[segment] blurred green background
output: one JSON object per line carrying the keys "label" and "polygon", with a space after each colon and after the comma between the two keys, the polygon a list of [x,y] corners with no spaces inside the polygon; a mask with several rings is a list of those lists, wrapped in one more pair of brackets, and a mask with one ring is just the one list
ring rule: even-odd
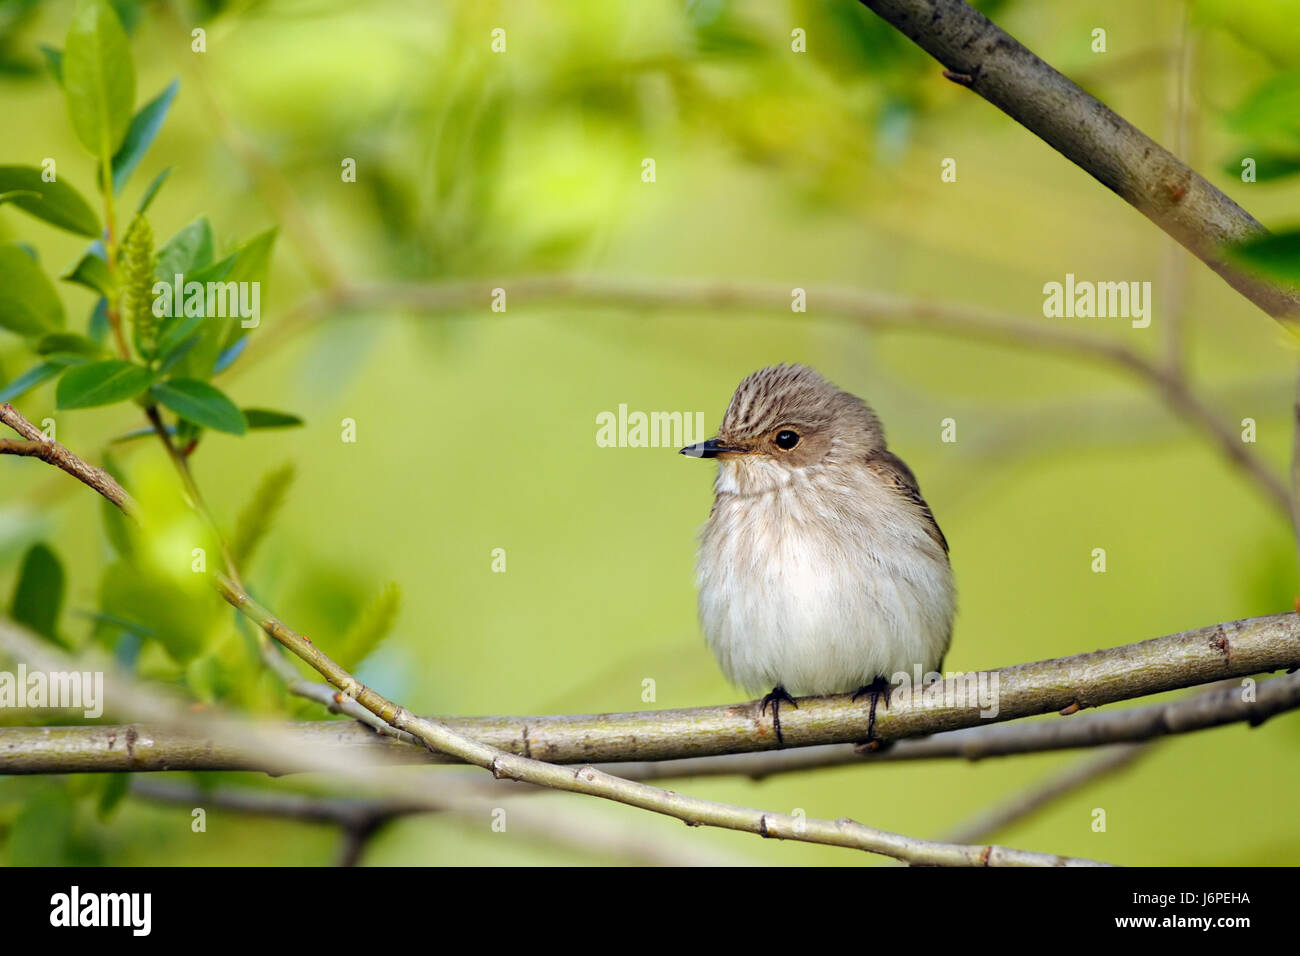
{"label": "blurred green background", "polygon": [[[1281,474],[1289,462],[1295,350],[1278,327],[1111,193],[989,105],[940,77],[940,67],[851,0],[776,2],[251,2],[123,3],[143,102],[179,75],[181,93],[127,200],[164,166],[176,167],[149,214],[159,238],[206,214],[223,246],[274,225],[280,229],[260,327],[244,357],[216,381],[241,404],[286,409],[307,419],[303,429],[205,438],[193,466],[216,515],[229,528],[268,470],[291,461],[297,477],[246,577],[260,599],[329,652],[389,581],[403,594],[393,631],[361,667],[362,680],[425,714],[566,713],[694,706],[735,700],[699,634],[693,580],[695,537],[711,503],[712,467],[663,448],[599,448],[594,423],[603,410],[701,411],[712,430],[740,378],[766,363],[804,361],[878,409],[894,449],[910,463],[951,544],[961,606],[948,668],[987,668],[1110,647],[1192,627],[1289,609],[1300,588],[1291,528],[1259,490],[1134,379],[1086,359],[907,330],[874,333],[817,313],[816,288],[837,285],[978,305],[1103,335],[1158,356],[1173,314],[1182,311],[1189,375],[1228,424],[1256,419],[1259,455]],[[1037,53],[1165,145],[1179,137],[1173,74],[1190,43],[1185,158],[1271,228],[1300,223],[1300,175],[1240,182],[1243,155],[1300,156],[1298,26],[1284,0],[1184,4],[1007,0],[982,8]],[[1132,865],[1300,863],[1300,718],[1291,713],[1252,730],[1240,725],[1168,740],[1126,772],[1085,788],[995,835],[999,843]],[[0,779],[0,860],[134,864],[330,864],[340,841],[333,829],[212,812],[205,835],[191,833],[189,811],[130,799],[100,816],[96,780]],[[761,781],[705,779],[672,785],[692,795],[935,837],[1078,757],[1063,755],[839,769]],[[807,315],[525,304],[430,315],[376,305],[290,325],[296,306],[331,281],[486,279],[510,289],[510,277],[557,270],[657,279],[725,278],[812,289]],[[95,496],[42,464],[1,460],[0,594],[10,594],[24,553],[46,540],[66,564],[69,591],[60,629],[71,645],[109,638],[91,621],[111,553]],[[90,192],[95,167],[79,153],[39,44],[62,45],[73,4],[0,1],[0,162],[32,164],[57,156],[61,177]],[[609,857],[476,823],[422,816],[388,825],[367,847],[366,864],[609,863]],[[600,801],[545,795],[542,800],[666,847],[704,847],[752,863],[867,865],[876,857],[698,828]],[[1070,272],[1088,279],[1152,281],[1154,322],[1042,318],[1043,284]],[[140,419],[123,407],[58,413],[59,440],[93,460]],[[29,241],[52,272],[74,262],[85,242],[2,208],[0,238]],[[142,442],[113,451],[135,488],[174,486],[160,448]],[[311,705],[220,687],[195,692],[278,716],[320,717]],[[33,362],[21,340],[0,332],[3,382]],[[142,672],[184,684],[195,677],[159,654],[140,656]],[[95,304],[85,289],[60,287],[73,328]],[[18,403],[30,420],[54,415],[52,385]],[[940,442],[942,419],[956,419],[957,443]],[[940,162],[956,158],[957,182],[940,182]],[[807,53],[791,52],[791,29],[806,30]],[[225,782],[269,786],[263,776],[228,774]],[[492,549],[506,549],[507,573],[492,573]],[[190,52],[193,28],[206,30],[206,53]],[[1107,549],[1107,573],[1091,572],[1096,547]],[[1106,809],[1107,832],[1092,832],[1092,809]],[[341,180],[343,158],[356,159],[356,183]],[[496,27],[506,29],[506,52],[489,49]],[[656,160],[656,182],[642,182],[643,158]],[[1107,52],[1091,50],[1097,27],[1107,30]],[[356,443],[339,438],[347,418],[356,420]],[[656,681],[657,701],[642,702],[644,679]]]}

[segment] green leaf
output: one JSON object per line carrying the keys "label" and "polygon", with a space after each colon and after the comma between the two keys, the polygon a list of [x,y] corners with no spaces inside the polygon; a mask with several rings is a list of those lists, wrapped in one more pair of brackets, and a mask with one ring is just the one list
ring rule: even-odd
{"label": "green leaf", "polygon": [[53,361],[46,361],[21,374],[6,385],[0,392],[0,402],[10,402],[40,384],[56,376],[67,366]]}
{"label": "green leaf", "polygon": [[1236,246],[1232,251],[1233,257],[1247,266],[1273,277],[1293,281],[1300,280],[1300,229],[1285,232],[1268,234]]}
{"label": "green leaf", "polygon": [[70,368],[59,381],[56,393],[57,405],[60,409],[69,409],[101,406],[133,398],[148,388],[153,378],[152,372],[142,366],[119,359],[107,359]]}
{"label": "green leaf", "polygon": [[75,332],[54,332],[41,337],[36,343],[34,348],[37,354],[49,356],[58,353],[68,353],[94,357],[100,356],[103,350],[99,343],[88,337]]}
{"label": "green leaf", "polygon": [[59,85],[63,86],[63,54],[61,50],[46,44],[41,44],[40,49],[46,61],[47,66],[51,74]]}
{"label": "green leaf", "polygon": [[[259,286],[259,312],[266,307],[265,287],[269,272],[272,252],[278,229],[271,228],[249,239],[236,250],[235,261],[224,281],[255,283]],[[237,315],[227,319],[228,331],[221,344],[222,351],[229,348],[237,341],[247,335],[251,328],[244,326]]]}
{"label": "green leaf", "polygon": [[201,315],[186,315],[182,313],[173,315],[164,319],[160,326],[158,336],[158,353],[165,359],[187,342],[196,331],[205,318]]}
{"label": "green leaf", "polygon": [[[214,252],[214,242],[211,227],[206,217],[201,217],[182,229],[159,250],[155,270],[156,278],[166,282],[173,282],[178,273],[188,280],[195,277],[190,274],[212,263]],[[178,314],[181,310],[174,302],[174,311]]]}
{"label": "green leaf", "polygon": [[180,80],[174,80],[160,95],[141,108],[131,122],[121,146],[111,160],[114,193],[120,193],[128,179],[154,141],[165,119],[178,90]]}
{"label": "green leaf", "polygon": [[89,337],[102,344],[106,341],[110,328],[110,324],[107,314],[107,298],[101,296],[92,309],[87,324],[87,333]]}
{"label": "green leaf", "polygon": [[63,308],[53,286],[39,265],[23,247],[14,243],[0,244],[0,326],[25,335],[38,334],[61,327],[64,322]]}
{"label": "green leaf", "polygon": [[[258,284],[259,311],[265,308],[264,286],[269,266],[276,230],[272,229],[255,236],[241,245],[230,255],[187,278],[202,282],[245,282]],[[235,310],[228,307],[226,316],[212,316],[203,324],[198,345],[177,367],[182,374],[204,380],[211,377],[220,356],[251,330],[242,326],[242,320]]]}
{"label": "green leaf", "polygon": [[22,196],[9,200],[18,208],[59,228],[90,237],[99,237],[101,230],[100,223],[93,209],[77,190],[60,180],[45,182],[40,168],[28,166],[4,165],[0,167],[0,192],[6,193],[16,191],[32,193],[36,196]]}
{"label": "green leaf", "polygon": [[226,682],[221,662],[215,655],[205,654],[190,661],[185,671],[185,682],[197,699],[206,703],[213,703],[222,697]]}
{"label": "green leaf", "polygon": [[0,205],[18,200],[25,197],[39,199],[41,194],[30,190],[11,190],[7,192],[0,192]]}
{"label": "green leaf", "polygon": [[129,791],[132,773],[120,772],[122,773],[105,774],[102,783],[102,788],[97,804],[97,816],[102,821],[107,821]]}
{"label": "green leaf", "polygon": [[106,261],[103,257],[102,244],[97,240],[83,255],[76,265],[59,277],[63,280],[84,286],[106,297],[112,297],[115,291],[113,279],[109,272]]}
{"label": "green leaf", "polygon": [[303,419],[293,414],[260,408],[244,408],[243,412],[249,429],[268,429],[296,427],[306,424]]}
{"label": "green leaf", "polygon": [[1259,146],[1277,146],[1284,143],[1297,144],[1296,116],[1300,116],[1300,70],[1288,70],[1288,72],[1274,72],[1251,92],[1245,101],[1227,114],[1227,127]]}
{"label": "green leaf", "polygon": [[151,389],[151,393],[158,402],[193,424],[220,431],[240,435],[246,432],[247,426],[242,412],[227,396],[215,387],[196,379],[175,378],[155,385]]}
{"label": "green leaf", "polygon": [[77,137],[92,155],[104,159],[112,156],[122,143],[131,119],[135,96],[135,73],[127,38],[118,17],[107,0],[79,0],[65,46],[63,61],[64,90],[71,122]]}
{"label": "green leaf", "polygon": [[295,469],[292,463],[288,463],[264,475],[248,504],[240,511],[230,543],[231,552],[235,566],[243,568],[248,564],[257,546],[268,531],[285,498],[295,476]]}
{"label": "green leaf", "polygon": [[172,167],[167,167],[157,175],[146,189],[141,199],[137,208],[137,214],[143,215],[153,201],[161,187],[172,171]]}
{"label": "green leaf", "polygon": [[39,542],[31,547],[25,555],[11,604],[10,615],[14,620],[58,644],[57,621],[65,597],[65,574],[59,559],[50,547]]}
{"label": "green leaf", "polygon": [[345,669],[352,670],[375,649],[389,633],[394,625],[401,605],[401,592],[396,584],[389,584],[360,612],[339,644],[335,658]]}
{"label": "green leaf", "polygon": [[66,863],[74,819],[74,804],[65,787],[60,785],[49,785],[36,791],[26,800],[13,825],[9,845],[11,866],[19,867],[38,866],[53,866]]}
{"label": "green leaf", "polygon": [[199,342],[199,336],[191,335],[181,341],[174,347],[169,350],[166,355],[160,356],[158,367],[159,372],[164,373],[172,371]]}
{"label": "green leaf", "polygon": [[185,663],[201,652],[214,620],[215,604],[205,603],[209,597],[218,600],[197,574],[193,588],[183,587],[181,582],[147,565],[120,560],[108,566],[101,581],[100,598],[103,613],[127,621],[138,622],[139,631],[158,641],[174,661]]}

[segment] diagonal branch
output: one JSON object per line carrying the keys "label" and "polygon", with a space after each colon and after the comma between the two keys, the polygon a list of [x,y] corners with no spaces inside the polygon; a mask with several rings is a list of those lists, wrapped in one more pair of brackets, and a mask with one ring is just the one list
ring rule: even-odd
{"label": "diagonal branch", "polygon": [[1039,812],[1052,803],[1079,790],[1096,781],[1127,768],[1150,750],[1151,743],[1136,743],[1115,745],[1085,757],[1001,803],[978,814],[953,829],[947,838],[960,842],[983,839]]}
{"label": "diagonal branch", "polygon": [[861,0],[862,3],[948,68],[947,75],[991,103],[1125,200],[1204,262],[1236,290],[1272,317],[1287,322],[1300,321],[1300,290],[1281,287],[1241,271],[1227,260],[1224,247],[1265,233],[1261,224],[1212,184],[1118,114],[1076,85],[963,0]]}
{"label": "diagonal branch", "polygon": [[38,458],[68,473],[103,496],[130,516],[138,515],[138,506],[134,500],[107,471],[87,463],[64,446],[45,437],[41,431],[6,402],[0,404],[0,420],[26,439],[26,441],[0,440],[0,454],[11,454]]}

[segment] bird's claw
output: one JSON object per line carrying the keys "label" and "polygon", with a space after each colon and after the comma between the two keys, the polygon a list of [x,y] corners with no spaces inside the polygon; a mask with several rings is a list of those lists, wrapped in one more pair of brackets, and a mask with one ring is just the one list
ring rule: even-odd
{"label": "bird's claw", "polygon": [[788,703],[798,709],[798,705],[795,699],[787,692],[783,686],[778,685],[760,700],[760,715],[765,715],[768,705],[771,704],[773,713],[773,725],[779,747],[784,745],[779,712],[781,703]]}
{"label": "bird's claw", "polygon": [[887,709],[891,687],[888,681],[883,677],[878,677],[870,683],[859,688],[852,696],[852,700],[856,701],[863,695],[870,695],[869,723],[866,743],[876,742],[875,728],[877,705],[882,699]]}

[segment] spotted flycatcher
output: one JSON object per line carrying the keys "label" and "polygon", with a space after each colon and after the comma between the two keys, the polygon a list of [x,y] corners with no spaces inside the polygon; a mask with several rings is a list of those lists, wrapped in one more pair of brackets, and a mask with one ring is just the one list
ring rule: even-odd
{"label": "spotted flycatcher", "polygon": [[781,743],[780,705],[797,697],[852,692],[871,695],[868,738],[873,738],[877,701],[888,696],[890,676],[919,666],[926,673],[940,669],[950,642],[955,606],[955,590],[946,541],[908,466],[887,448],[882,426],[870,407],[803,365],[782,365],[760,369],[739,383],[716,437],[680,450],[682,454],[719,460],[713,507],[702,533],[697,570],[700,618],[708,643],[729,679],[756,694],[768,690],[760,711],[772,704],[775,733]]}

